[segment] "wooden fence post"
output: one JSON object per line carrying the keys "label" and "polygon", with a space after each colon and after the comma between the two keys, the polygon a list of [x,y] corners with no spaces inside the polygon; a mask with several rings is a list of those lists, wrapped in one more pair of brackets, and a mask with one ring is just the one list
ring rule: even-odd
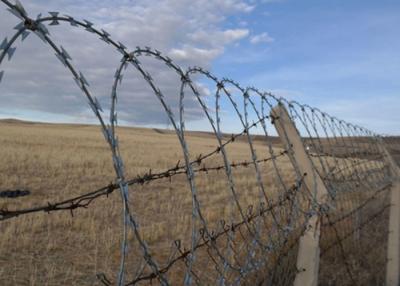
{"label": "wooden fence post", "polygon": [[391,188],[389,227],[387,254],[386,279],[386,286],[396,286],[400,285],[400,216],[400,169],[389,152],[385,146],[385,143],[381,139],[381,148],[386,162],[390,167],[393,178],[393,184]]}
{"label": "wooden fence post", "polygon": [[[280,104],[271,110],[271,115],[273,119],[275,127],[279,136],[288,150],[288,154],[290,159],[296,168],[304,175],[305,173],[304,182],[309,191],[314,195],[314,199],[317,204],[326,204],[328,197],[328,192],[326,187],[320,176],[316,171],[309,156],[306,151],[298,131],[294,123],[291,119],[286,108]],[[319,261],[320,247],[319,249],[320,227],[320,218],[318,212],[310,217],[307,225],[307,229],[299,241],[299,247],[296,265],[299,272],[295,277],[294,286],[315,286],[318,282]],[[314,204],[310,204],[310,210],[313,210]]]}

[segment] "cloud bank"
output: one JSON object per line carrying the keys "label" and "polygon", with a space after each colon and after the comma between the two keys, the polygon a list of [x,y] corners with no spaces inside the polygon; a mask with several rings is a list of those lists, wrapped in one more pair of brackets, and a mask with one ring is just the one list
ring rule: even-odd
{"label": "cloud bank", "polygon": [[[123,0],[113,1],[93,1],[63,0],[59,1],[37,0],[23,3],[30,16],[49,11],[58,11],[62,14],[68,14],[80,20],[85,19],[95,23],[95,27],[103,29],[110,33],[113,39],[122,43],[132,50],[137,46],[149,46],[164,52],[183,67],[196,65],[209,68],[214,60],[221,55],[228,46],[249,38],[250,31],[229,20],[233,17],[251,13],[257,5],[254,1],[236,0],[222,0],[206,1],[202,0],[136,1]],[[93,117],[86,101],[75,84],[69,72],[59,63],[51,49],[32,33],[23,43],[17,42],[17,50],[12,62],[3,62],[0,70],[6,70],[0,87],[0,114],[10,110],[18,110],[28,115],[30,111],[43,112],[55,118],[59,115],[67,116],[74,121],[90,121]],[[89,83],[91,93],[98,98],[105,109],[109,107],[111,87],[115,71],[121,59],[121,55],[91,34],[77,29],[64,22],[59,26],[49,27],[52,38],[58,46],[62,45],[66,49],[73,59],[72,63],[83,72]],[[134,124],[156,124],[165,123],[166,116],[156,98],[140,76],[132,67],[125,74],[123,85],[119,90],[120,99],[118,105],[120,119],[124,122]],[[141,62],[151,74],[172,107],[176,106],[179,95],[180,80],[175,73],[153,60],[145,58]],[[0,6],[0,35],[10,37],[19,20],[6,11],[6,7]],[[198,119],[202,117],[199,107],[192,96],[188,98],[184,105],[188,108],[187,118]],[[261,42],[266,40],[265,36],[261,35],[251,41]],[[207,94],[207,89],[203,85],[202,90]],[[230,27],[226,28],[226,23],[230,21]]]}

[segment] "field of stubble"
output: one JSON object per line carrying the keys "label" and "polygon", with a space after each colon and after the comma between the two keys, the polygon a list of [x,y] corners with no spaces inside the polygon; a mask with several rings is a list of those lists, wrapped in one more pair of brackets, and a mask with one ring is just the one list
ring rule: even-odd
{"label": "field of stubble", "polygon": [[[96,277],[96,273],[105,273],[107,277],[115,281],[120,259],[121,225],[121,200],[118,192],[96,200],[86,209],[74,210],[73,215],[68,211],[31,214],[0,222],[0,285],[100,285]],[[31,195],[16,199],[0,199],[0,209],[18,209],[52,203],[103,187],[115,180],[110,153],[98,126],[44,124],[8,121],[0,122],[0,190],[21,188],[31,190]],[[167,257],[175,240],[180,239],[189,248],[192,208],[191,194],[185,175],[177,175],[170,179],[161,179],[145,185],[130,186],[130,206],[140,225],[140,230],[153,255],[161,262]],[[183,162],[182,152],[177,138],[172,132],[148,129],[130,128],[120,128],[118,132],[122,154],[128,179],[151,172],[162,171],[176,165],[178,161]],[[211,227],[230,213],[233,206],[224,170],[196,174],[196,186],[203,213]],[[248,205],[257,204],[260,198],[253,166],[233,170],[239,201],[245,210]],[[218,142],[207,133],[188,133],[186,136],[192,161],[198,156],[215,150]],[[239,162],[252,159],[249,147],[244,138],[226,146],[230,162]],[[271,197],[275,197],[277,193],[275,173],[271,162],[260,164],[262,179]],[[284,156],[277,159],[283,175],[288,182],[294,181],[294,176],[288,158]],[[267,145],[262,140],[255,140],[254,145],[259,159],[270,156]],[[133,241],[129,248],[128,267],[134,266],[140,256]],[[206,167],[219,166],[223,161],[218,154],[202,162]],[[281,149],[275,145],[274,150],[278,153]]]}

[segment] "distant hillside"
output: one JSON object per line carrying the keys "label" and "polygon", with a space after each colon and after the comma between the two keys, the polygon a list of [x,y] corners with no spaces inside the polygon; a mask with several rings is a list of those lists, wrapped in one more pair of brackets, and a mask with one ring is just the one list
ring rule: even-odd
{"label": "distant hillside", "polygon": [[[5,119],[0,119],[0,124],[30,125],[41,125],[46,126],[50,125],[52,126],[56,125],[63,126],[79,128],[80,127],[92,127],[97,125],[90,124],[70,123],[51,123],[45,122],[27,121],[18,119],[10,118]],[[175,130],[155,128],[137,127],[133,127],[121,126],[118,128],[137,130],[142,130],[153,131],[161,135],[171,135],[175,134]],[[202,131],[186,131],[186,134],[196,137],[207,138],[207,137],[214,138],[214,134],[212,132]],[[252,135],[252,141],[265,142],[265,135]],[[280,145],[281,143],[279,138],[274,136],[269,136],[268,139],[274,145]],[[235,139],[241,141],[247,141],[247,137],[244,133],[243,135]],[[233,135],[230,133],[223,133],[224,140],[228,139]]]}
{"label": "distant hillside", "polygon": [[4,119],[0,119],[0,123],[13,124],[35,124],[39,122],[34,122],[22,120],[11,118],[8,118]]}

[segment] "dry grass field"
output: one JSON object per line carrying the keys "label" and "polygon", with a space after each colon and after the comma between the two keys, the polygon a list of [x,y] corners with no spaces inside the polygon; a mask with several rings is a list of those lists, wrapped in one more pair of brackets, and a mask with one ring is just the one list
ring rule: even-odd
{"label": "dry grass field", "polygon": [[[107,197],[103,196],[91,203],[87,209],[29,214],[0,222],[0,285],[101,285],[95,274],[103,273],[112,281],[116,280],[120,262],[122,213],[121,199],[117,190]],[[0,119],[0,190],[15,189],[27,189],[32,193],[28,196],[14,199],[0,197],[0,209],[15,210],[53,203],[95,190],[114,182],[115,176],[112,164],[111,153],[98,126],[36,123]],[[140,226],[140,233],[146,242],[152,255],[161,267],[166,265],[177,240],[181,241],[182,248],[190,249],[192,218],[192,197],[185,173],[168,178],[159,179],[146,184],[130,186],[130,207]],[[161,172],[184,162],[179,142],[174,132],[166,130],[121,127],[117,130],[127,178],[131,179],[143,174]],[[357,217],[352,215],[338,224],[340,234],[347,239],[342,243],[354,272],[363,283],[377,285],[383,282],[386,243],[365,252],[387,236],[387,210],[380,219],[381,223],[372,224],[353,235],[352,228],[360,224]],[[196,172],[195,184],[202,212],[210,229],[215,231],[222,220],[241,221],[231,193],[225,171]],[[238,201],[244,211],[265,201],[259,190],[253,164],[232,169]],[[346,185],[345,179],[335,182],[336,186],[343,185],[345,193],[337,198],[332,218],[339,217],[373,195],[374,189],[367,191],[369,185],[380,178],[378,174],[359,178],[361,184]],[[336,247],[322,255],[320,281],[326,285],[345,285],[349,281],[340,250]],[[361,174],[366,171],[366,166],[380,169],[382,165],[367,156],[363,158],[325,158],[325,162],[341,171],[341,177],[351,179],[354,172]],[[218,145],[216,139],[207,132],[189,132],[185,134],[192,160],[214,151]],[[277,201],[282,193],[278,183],[277,171],[271,161],[259,163],[262,182],[271,201]],[[251,153],[245,134],[225,146],[230,163],[251,162]],[[144,262],[136,240],[130,234],[127,262],[127,280],[131,279]],[[278,170],[288,187],[296,181],[294,170],[287,155],[276,158]],[[382,207],[387,200],[389,192],[385,191],[359,212],[363,217],[369,220],[369,215]],[[272,156],[264,137],[254,136],[252,140],[259,160]],[[223,157],[219,153],[202,161],[200,165],[193,164],[194,169],[223,166]],[[203,270],[200,274],[205,285],[213,285],[208,279],[208,267],[214,265],[208,260],[203,260],[201,251],[196,267]],[[323,229],[322,250],[337,239],[335,231],[327,224]],[[174,285],[181,285],[184,266],[180,263],[175,264],[169,276]],[[268,138],[276,155],[283,151],[278,138]],[[317,156],[314,160],[317,168],[320,160]],[[225,135],[223,141],[229,140],[231,136]]]}
{"label": "dry grass field", "polygon": [[[102,272],[115,281],[120,258],[121,220],[121,201],[117,192],[97,200],[86,209],[74,210],[73,217],[69,211],[26,215],[0,223],[0,285],[99,285],[95,275]],[[2,120],[0,124],[0,190],[21,188],[31,190],[31,195],[16,199],[0,199],[0,209],[17,209],[51,203],[93,190],[113,182],[115,176],[112,165],[111,155],[98,126],[46,124]],[[153,255],[160,261],[165,260],[175,240],[179,239],[189,247],[192,205],[191,195],[185,175],[179,175],[169,179],[163,179],[144,185],[130,186],[130,205],[139,222],[142,235],[146,240]],[[128,179],[147,173],[151,169],[153,173],[175,166],[179,160],[183,162],[182,152],[175,134],[169,131],[133,128],[118,128],[118,134]],[[211,228],[221,219],[226,219],[233,205],[225,174],[223,170],[197,174],[196,183],[203,212]],[[240,203],[244,209],[261,201],[253,166],[245,168],[233,169],[233,173]],[[217,141],[207,133],[195,132],[186,134],[192,160],[217,148]],[[226,147],[231,163],[251,159],[250,148],[243,137]],[[263,181],[272,199],[278,195],[272,162],[260,164]],[[294,181],[294,174],[288,159],[285,155],[277,159],[283,176],[288,183]],[[259,159],[270,156],[266,143],[256,138],[254,144]],[[140,263],[134,243],[130,244],[128,265]],[[222,165],[221,156],[217,154],[201,163],[209,167]],[[277,153],[282,149],[277,145],[274,149]]]}

